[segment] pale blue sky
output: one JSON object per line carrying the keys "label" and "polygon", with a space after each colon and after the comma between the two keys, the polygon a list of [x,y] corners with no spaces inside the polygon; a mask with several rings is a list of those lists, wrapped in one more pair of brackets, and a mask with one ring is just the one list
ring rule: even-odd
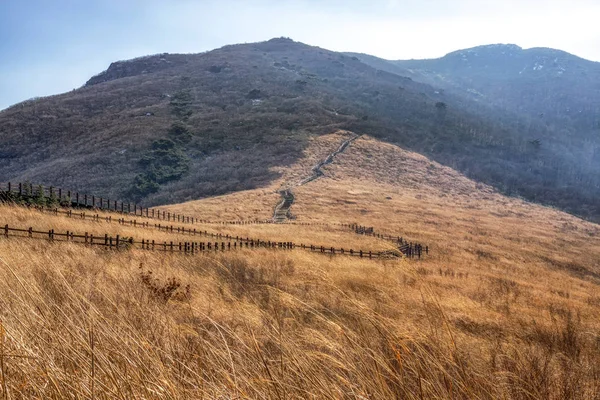
{"label": "pale blue sky", "polygon": [[61,93],[81,86],[91,76],[107,68],[112,61],[165,52],[198,53],[228,44],[259,41],[282,36],[333,50],[363,52],[390,59],[427,58],[438,57],[455,50],[489,43],[514,43],[526,48],[539,46],[558,48],[591,60],[600,61],[600,0],[512,0],[496,1],[474,0],[322,0],[251,0],[243,1],[143,0],[0,0],[0,109],[32,97]]}

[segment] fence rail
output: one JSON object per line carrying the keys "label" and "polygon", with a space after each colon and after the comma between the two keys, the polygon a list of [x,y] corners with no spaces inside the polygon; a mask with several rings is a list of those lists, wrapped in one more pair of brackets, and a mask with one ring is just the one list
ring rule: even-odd
{"label": "fence rail", "polygon": [[26,228],[17,228],[6,225],[0,229],[0,234],[6,238],[12,237],[26,239],[42,239],[52,241],[70,242],[92,246],[101,246],[112,250],[136,248],[147,250],[174,252],[193,254],[200,252],[213,250],[216,251],[235,250],[245,248],[254,249],[261,248],[293,249],[296,246],[290,242],[238,241],[232,240],[226,241],[186,241],[182,242],[166,241],[159,241],[151,239],[146,239],[136,240],[131,237],[122,237],[118,235],[113,236],[108,234],[96,235],[87,232],[80,234],[70,231],[59,232],[54,229],[44,230],[36,230],[32,227]]}
{"label": "fence rail", "polygon": [[[123,218],[114,219],[110,216],[106,217],[102,217],[98,214],[91,214],[83,212],[74,212],[71,210],[50,209],[42,207],[36,207],[39,211],[51,213],[56,215],[61,214],[71,218],[80,218],[99,222],[102,221],[110,223],[115,222],[121,225],[137,228],[156,229],[162,232],[173,234],[193,236],[201,236],[215,238],[219,240],[234,240],[238,242],[261,243],[261,242],[272,243],[272,241],[267,241],[247,237],[235,236],[229,234],[217,233],[213,233],[183,226],[178,226],[159,224],[151,224],[147,221],[127,220]],[[427,246],[424,249],[420,244],[404,242],[402,238],[398,238],[398,249],[402,254],[409,258],[421,258],[423,253],[428,254],[429,250]],[[375,254],[375,252],[358,250],[338,249],[331,247],[300,244],[301,248],[324,253],[336,254],[345,254],[354,255],[354,253],[361,254]],[[382,254],[393,255],[389,251],[387,252],[377,252]]]}
{"label": "fence rail", "polygon": [[40,202],[58,204],[64,207],[90,209],[94,209],[149,218],[181,223],[197,223],[198,219],[196,218],[153,208],[144,208],[136,203],[126,202],[71,191],[51,186],[36,185],[29,183],[13,183],[9,182],[4,184],[0,183],[0,200],[7,201],[21,201]]}
{"label": "fence rail", "polygon": [[[39,202],[57,204],[75,209],[100,210],[108,212],[115,212],[121,215],[132,215],[136,217],[188,224],[244,225],[257,224],[273,224],[273,220],[229,221],[211,221],[169,212],[153,208],[143,208],[134,203],[127,203],[86,194],[68,191],[50,186],[36,185],[29,183],[14,183],[9,182],[5,184],[0,183],[0,201],[27,201],[33,203]],[[375,233],[373,227],[368,228],[357,224],[306,222],[289,221],[285,224],[304,226],[336,226],[351,229],[356,233],[371,236],[385,240],[392,241],[405,256],[412,258],[416,257],[420,258],[423,253],[428,254],[429,248],[418,243],[409,242],[400,237]],[[73,213],[73,210],[64,211],[53,208],[54,214],[81,215],[83,219],[101,219],[111,223],[114,219],[111,217],[101,217],[97,214]],[[170,225],[153,224],[156,229],[180,233],[186,234],[186,229],[182,227],[174,227]],[[120,217],[115,220],[122,224],[130,223],[130,225],[150,228],[149,222],[126,221]],[[233,235],[211,234],[205,231],[203,235],[233,240]],[[187,234],[200,235],[203,233],[195,229],[188,229]],[[259,240],[246,238],[245,242]]]}
{"label": "fence rail", "polygon": [[194,254],[209,251],[228,251],[242,249],[257,249],[261,248],[274,249],[299,249],[323,254],[352,256],[369,259],[398,257],[399,255],[392,251],[370,251],[301,244],[297,244],[293,242],[281,241],[244,240],[239,238],[236,240],[230,237],[227,241],[186,241],[182,242],[166,241],[161,241],[153,239],[146,239],[136,240],[132,237],[123,237],[119,235],[99,234],[88,233],[80,234],[68,230],[63,233],[54,229],[44,230],[37,230],[32,227],[24,228],[11,227],[7,224],[0,228],[0,235],[7,239],[11,237],[25,239],[41,239],[51,241],[71,242],[91,246],[102,246],[110,250],[137,248],[144,250],[154,251],[175,252],[187,254]]}
{"label": "fence rail", "polygon": [[418,243],[407,242],[402,236],[393,236],[374,232],[374,227],[367,227],[356,224],[348,225],[355,233],[369,236],[393,242],[403,254],[409,257],[421,257],[423,253],[429,255],[429,247]]}
{"label": "fence rail", "polygon": [[43,207],[36,206],[35,209],[39,211],[55,215],[63,215],[69,218],[88,220],[95,222],[117,223],[117,224],[136,228],[155,229],[165,233],[192,236],[202,236],[215,238],[219,239],[234,240],[242,242],[257,242],[261,240],[247,237],[236,236],[220,233],[212,233],[205,230],[203,231],[199,229],[182,226],[175,226],[171,224],[151,223],[147,221],[139,221],[136,219],[114,218],[111,216],[101,216],[97,213],[75,212],[72,210],[63,210],[56,208],[52,209]]}
{"label": "fence rail", "polygon": [[[154,208],[145,208],[134,203],[121,201],[72,191],[54,187],[22,182],[16,183],[6,182],[8,183],[0,183],[0,201],[26,201],[33,202],[41,200],[47,203],[58,204],[63,207],[78,209],[90,209],[125,214],[171,222],[205,224],[232,225],[274,224],[273,219],[218,221],[200,219]],[[299,222],[290,221],[285,223],[291,225],[297,225],[326,226],[331,225],[350,226],[347,224],[338,224]]]}

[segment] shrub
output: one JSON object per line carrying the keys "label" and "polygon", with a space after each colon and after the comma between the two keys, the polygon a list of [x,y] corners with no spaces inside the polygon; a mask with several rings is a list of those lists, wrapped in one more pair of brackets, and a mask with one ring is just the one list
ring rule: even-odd
{"label": "shrub", "polygon": [[160,189],[160,184],[178,180],[189,171],[189,158],[180,150],[175,142],[169,139],[160,139],[153,142],[150,151],[139,159],[139,164],[144,168],[144,172],[137,174],[134,180],[129,194],[135,198],[140,198],[156,192]]}
{"label": "shrub", "polygon": [[191,105],[193,100],[193,98],[190,90],[183,90],[174,94],[170,102],[170,105],[173,113],[178,117],[183,119],[187,119],[192,113]]}
{"label": "shrub", "polygon": [[177,122],[172,124],[168,132],[168,134],[172,139],[175,142],[179,144],[186,144],[190,142],[193,136],[190,132],[186,125],[180,122]]}
{"label": "shrub", "polygon": [[163,283],[160,279],[154,277],[152,271],[145,271],[141,270],[140,277],[142,283],[149,291],[154,299],[165,303],[171,300],[184,301],[190,299],[190,285],[183,286],[181,280],[174,277],[166,279]]}

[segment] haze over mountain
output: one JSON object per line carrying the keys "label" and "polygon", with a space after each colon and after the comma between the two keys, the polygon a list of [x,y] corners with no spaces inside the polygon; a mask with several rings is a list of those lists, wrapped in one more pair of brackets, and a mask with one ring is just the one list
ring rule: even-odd
{"label": "haze over mountain", "polygon": [[437,60],[387,61],[368,56],[338,53],[284,39],[274,39],[267,42],[228,46],[206,53],[190,55],[162,54],[111,64],[107,70],[89,80],[85,86],[69,93],[20,103],[0,113],[0,136],[2,140],[0,174],[7,180],[24,180],[94,192],[105,197],[134,199],[150,206],[258,187],[276,178],[273,167],[291,164],[300,157],[308,137],[343,129],[374,137],[420,153],[513,195],[552,205],[595,220],[600,220],[600,140],[599,135],[600,65],[552,49],[523,50],[515,46],[486,46],[455,52]]}

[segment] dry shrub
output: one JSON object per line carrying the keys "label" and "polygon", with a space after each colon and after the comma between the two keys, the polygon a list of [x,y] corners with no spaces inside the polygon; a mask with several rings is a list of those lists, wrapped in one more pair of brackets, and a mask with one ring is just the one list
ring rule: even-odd
{"label": "dry shrub", "polygon": [[162,280],[153,276],[153,272],[151,270],[143,271],[140,265],[140,279],[144,287],[148,289],[152,296],[154,298],[165,303],[170,300],[183,301],[189,300],[191,296],[191,289],[189,284],[183,286],[181,280],[173,277]]}

